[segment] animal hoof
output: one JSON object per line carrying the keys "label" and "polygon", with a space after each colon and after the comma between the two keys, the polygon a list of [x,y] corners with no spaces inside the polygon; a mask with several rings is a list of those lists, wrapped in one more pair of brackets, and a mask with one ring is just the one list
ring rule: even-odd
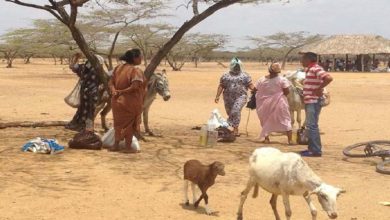
{"label": "animal hoof", "polygon": [[197,208],[198,208],[199,204],[200,203],[194,203],[194,207]]}
{"label": "animal hoof", "polygon": [[243,220],[243,215],[242,214],[238,214],[237,219],[238,220]]}
{"label": "animal hoof", "polygon": [[190,204],[188,200],[185,204],[187,206],[191,205]]}

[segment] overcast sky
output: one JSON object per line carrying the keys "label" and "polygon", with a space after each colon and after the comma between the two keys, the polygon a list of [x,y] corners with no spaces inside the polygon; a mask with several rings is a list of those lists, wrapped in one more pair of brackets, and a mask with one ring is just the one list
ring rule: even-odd
{"label": "overcast sky", "polygon": [[[231,35],[231,48],[241,48],[251,45],[245,40],[246,36],[255,36],[272,34],[281,31],[285,32],[300,31],[304,31],[329,35],[336,34],[375,34],[390,38],[390,0],[290,0],[291,3],[285,4],[276,3],[255,5],[235,5],[221,10],[196,27],[192,32],[215,33]],[[50,14],[35,9],[25,8],[8,3],[3,0],[0,0],[0,34],[10,29],[15,28],[28,26],[32,18],[51,18]],[[169,23],[176,25],[180,25],[190,16],[189,11],[183,7],[178,9],[172,9],[176,16],[169,19]],[[185,0],[175,0],[175,5],[178,5]],[[30,0],[30,2],[41,2],[44,0]]]}

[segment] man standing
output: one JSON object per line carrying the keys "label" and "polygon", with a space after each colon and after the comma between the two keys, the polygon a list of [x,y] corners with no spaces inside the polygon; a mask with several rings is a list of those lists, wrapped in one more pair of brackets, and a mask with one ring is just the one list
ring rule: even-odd
{"label": "man standing", "polygon": [[315,53],[310,52],[303,54],[301,62],[306,71],[306,77],[303,83],[304,85],[303,94],[305,106],[306,114],[306,124],[307,132],[309,143],[308,150],[301,152],[301,156],[314,157],[322,157],[322,148],[321,141],[318,124],[319,120],[319,116],[322,108],[321,103],[323,95],[323,91],[325,87],[331,83],[333,79],[322,67],[317,64],[317,56]]}

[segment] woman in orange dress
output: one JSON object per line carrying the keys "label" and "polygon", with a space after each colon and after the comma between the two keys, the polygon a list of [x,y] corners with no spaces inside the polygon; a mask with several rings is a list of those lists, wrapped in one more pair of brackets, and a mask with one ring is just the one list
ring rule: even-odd
{"label": "woman in orange dress", "polygon": [[119,144],[124,138],[126,143],[126,148],[122,150],[126,153],[137,153],[137,151],[131,148],[132,140],[133,136],[138,132],[139,120],[141,116],[144,99],[146,92],[146,84],[147,80],[142,71],[135,66],[141,64],[143,58],[140,49],[133,49],[126,52],[120,59],[126,63],[118,65],[115,69],[109,84],[112,96],[112,109],[114,121],[115,137],[115,145],[109,150],[114,151],[119,151]]}

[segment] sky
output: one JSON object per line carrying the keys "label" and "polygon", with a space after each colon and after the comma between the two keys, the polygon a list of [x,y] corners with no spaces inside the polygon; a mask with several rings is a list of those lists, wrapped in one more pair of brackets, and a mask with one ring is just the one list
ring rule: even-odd
{"label": "sky", "polygon": [[[371,34],[380,35],[390,39],[389,15],[390,9],[390,0],[290,0],[289,4],[274,3],[260,4],[256,5],[250,4],[243,5],[237,4],[221,10],[208,18],[203,22],[194,28],[192,32],[224,34],[230,36],[230,42],[227,49],[233,50],[239,48],[250,46],[250,42],[246,40],[247,36],[259,36],[272,34],[278,32],[283,32],[306,31],[311,33],[328,35],[341,34]],[[10,29],[22,27],[28,27],[31,23],[31,19],[46,18],[52,18],[51,15],[43,11],[14,5],[3,0],[0,0],[0,35]],[[192,12],[183,7],[175,8],[174,6],[171,11],[175,15],[167,20],[168,23],[178,26],[190,18]],[[184,2],[186,0],[172,0],[176,6]],[[25,0],[31,2],[41,2],[45,0]],[[156,22],[161,21],[159,18]]]}

